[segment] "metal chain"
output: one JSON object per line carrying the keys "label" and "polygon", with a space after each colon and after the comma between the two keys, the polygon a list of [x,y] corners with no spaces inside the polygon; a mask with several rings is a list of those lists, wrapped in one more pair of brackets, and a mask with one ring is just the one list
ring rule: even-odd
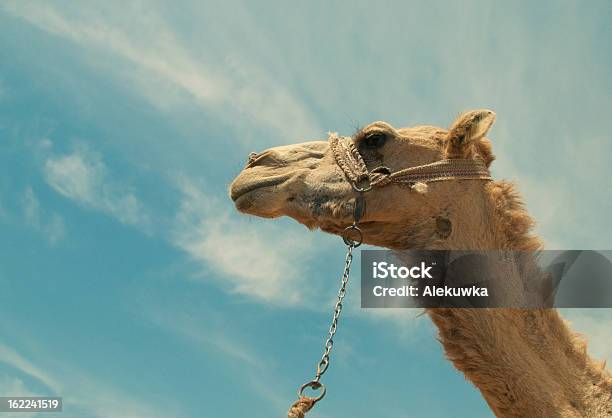
{"label": "metal chain", "polygon": [[[330,357],[334,342],[333,339],[336,333],[339,319],[343,306],[343,302],[350,276],[350,269],[353,258],[353,250],[361,245],[362,241],[362,232],[354,222],[350,227],[346,228],[343,235],[343,239],[347,247],[347,253],[345,259],[344,269],[341,280],[341,285],[339,289],[330,327],[329,326],[328,335],[324,345],[324,350],[321,359],[318,363],[315,378],[301,386],[298,392],[298,396],[302,397],[305,389],[310,388],[314,390],[319,390],[319,394],[316,398],[311,398],[315,403],[324,397],[326,390],[325,386],[320,381],[321,377],[327,370],[330,364]],[[353,239],[349,235],[352,233],[357,234]]]}
{"label": "metal chain", "polygon": [[314,381],[318,382],[323,374],[327,371],[330,363],[330,356],[333,346],[333,339],[337,329],[338,322],[343,306],[343,300],[345,296],[350,273],[350,269],[353,257],[352,253],[355,246],[354,244],[347,244],[347,253],[345,259],[345,263],[344,270],[341,281],[341,285],[338,294],[333,314],[328,337],[324,345],[324,351],[320,361],[317,365],[317,371]]}

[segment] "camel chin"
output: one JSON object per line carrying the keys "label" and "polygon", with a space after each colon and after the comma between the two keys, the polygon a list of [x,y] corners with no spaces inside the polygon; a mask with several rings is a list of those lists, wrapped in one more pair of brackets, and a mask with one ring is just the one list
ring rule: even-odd
{"label": "camel chin", "polygon": [[278,208],[272,204],[276,198],[274,193],[270,190],[273,186],[259,185],[255,184],[236,189],[232,188],[230,192],[231,197],[237,210],[244,214],[265,218],[275,218],[280,216],[284,213],[279,212]]}

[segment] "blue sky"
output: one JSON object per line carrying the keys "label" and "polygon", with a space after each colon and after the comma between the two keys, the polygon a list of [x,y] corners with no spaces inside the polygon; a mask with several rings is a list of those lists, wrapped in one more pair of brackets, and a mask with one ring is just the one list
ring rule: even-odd
{"label": "blue sky", "polygon": [[[266,221],[237,215],[227,197],[227,185],[243,166],[248,153],[281,144],[323,138],[328,129],[350,134],[357,126],[382,118],[399,127],[417,124],[447,125],[460,111],[487,106],[499,116],[490,134],[497,157],[493,175],[517,180],[548,248],[611,249],[611,213],[609,112],[612,107],[611,4],[607,2],[381,2],[321,3],[105,1],[75,7],[74,2],[4,1],[0,10],[0,212],[0,395],[42,394],[64,396],[65,417],[193,417],[282,416],[299,385],[310,377],[321,350],[340,271],[343,248],[338,238],[309,231],[289,220]],[[360,310],[355,275],[327,377],[328,396],[311,417],[491,417],[477,391],[445,361],[430,322],[410,311]],[[607,311],[568,310],[563,313],[591,338],[591,354],[611,361],[612,315]]]}

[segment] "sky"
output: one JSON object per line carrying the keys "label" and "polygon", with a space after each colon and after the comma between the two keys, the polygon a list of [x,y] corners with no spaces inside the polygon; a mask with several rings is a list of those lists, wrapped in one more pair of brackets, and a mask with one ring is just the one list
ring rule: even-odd
{"label": "sky", "polygon": [[[612,107],[612,55],[608,54],[612,30],[612,2],[534,2],[292,2],[110,1],[91,2],[7,0],[0,5],[0,283],[0,396],[54,395],[64,397],[64,418],[186,417],[218,418],[283,416],[300,384],[310,379],[320,354],[341,272],[344,248],[339,238],[307,230],[289,219],[263,220],[237,214],[227,194],[228,185],[245,164],[248,153],[277,145],[324,138],[328,130],[350,135],[358,126],[383,119],[398,127],[427,124],[446,127],[461,110],[493,108],[498,118],[489,135],[496,153],[493,176],[515,180],[538,224],[537,229],[549,249],[612,249],[610,166],[609,112]],[[325,400],[310,413],[310,417],[492,417],[480,394],[445,360],[429,319],[411,310],[360,310],[355,269],[325,382],[329,389]],[[573,310],[562,312],[590,340],[589,351],[596,358],[612,361],[612,313],[607,310]]]}

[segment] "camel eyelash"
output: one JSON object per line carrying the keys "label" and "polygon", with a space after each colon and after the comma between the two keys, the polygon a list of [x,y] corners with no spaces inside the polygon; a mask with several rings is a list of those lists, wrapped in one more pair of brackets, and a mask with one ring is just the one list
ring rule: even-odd
{"label": "camel eyelash", "polygon": [[359,145],[363,145],[364,148],[369,149],[377,149],[382,147],[386,141],[388,136],[385,132],[378,130],[374,130],[368,132],[360,131],[354,138],[355,143]]}

